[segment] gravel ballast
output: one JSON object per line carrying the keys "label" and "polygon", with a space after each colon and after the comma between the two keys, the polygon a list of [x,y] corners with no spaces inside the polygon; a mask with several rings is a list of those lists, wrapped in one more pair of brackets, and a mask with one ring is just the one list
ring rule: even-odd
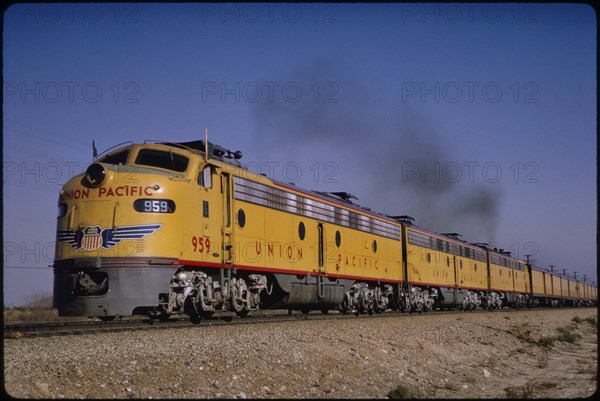
{"label": "gravel ballast", "polygon": [[[472,313],[377,316],[335,320],[308,320],[275,323],[209,326],[203,323],[190,328],[135,331],[53,337],[4,339],[4,390],[13,397],[24,398],[382,398],[389,397],[462,398],[556,398],[587,397],[596,392],[597,370],[597,314],[594,308],[512,311],[495,311],[491,313]],[[574,337],[560,337],[567,331]]]}

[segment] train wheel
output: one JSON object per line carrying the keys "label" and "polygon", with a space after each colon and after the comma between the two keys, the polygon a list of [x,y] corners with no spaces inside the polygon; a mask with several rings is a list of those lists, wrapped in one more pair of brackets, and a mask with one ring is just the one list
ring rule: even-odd
{"label": "train wheel", "polygon": [[113,321],[116,317],[115,315],[111,316],[102,316],[98,317],[101,318],[99,319],[105,322]]}
{"label": "train wheel", "polygon": [[324,314],[328,314],[329,310],[329,309],[324,308],[320,310],[322,311],[321,312]]}
{"label": "train wheel", "polygon": [[244,318],[248,316],[249,310],[245,309],[243,309],[235,313],[239,316],[239,317]]}
{"label": "train wheel", "polygon": [[348,313],[350,309],[349,306],[349,301],[348,296],[349,295],[345,294],[342,302],[339,306],[339,310],[342,314],[346,314]]}

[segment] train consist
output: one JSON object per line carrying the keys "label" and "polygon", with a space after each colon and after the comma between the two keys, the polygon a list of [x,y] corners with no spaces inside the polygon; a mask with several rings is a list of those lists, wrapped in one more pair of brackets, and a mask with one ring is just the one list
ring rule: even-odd
{"label": "train consist", "polygon": [[236,312],[240,317],[255,309],[334,310],[356,313],[382,312],[386,310],[425,311],[437,308],[488,308],[596,304],[597,286],[534,268],[507,253],[459,240],[457,234],[436,234],[417,227],[410,217],[379,214],[351,202],[352,195],[342,192],[329,193],[304,190],[254,173],[244,168],[239,161],[241,154],[210,143],[206,140],[179,143],[159,142],[125,145],[95,160],[84,173],[71,179],[61,190],[58,203],[57,237],[54,267],[54,305],[62,316],[96,316],[104,319],[135,314],[164,318],[177,314],[187,314],[196,320],[220,311]]}

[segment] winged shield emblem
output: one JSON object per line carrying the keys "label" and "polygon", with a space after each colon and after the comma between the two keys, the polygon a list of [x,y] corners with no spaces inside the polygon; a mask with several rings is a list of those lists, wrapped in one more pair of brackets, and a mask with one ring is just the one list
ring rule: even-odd
{"label": "winged shield emblem", "polygon": [[152,234],[161,228],[163,224],[151,224],[147,225],[140,225],[124,226],[112,228],[103,228],[99,225],[82,227],[76,230],[70,229],[57,229],[57,242],[66,242],[73,248],[77,250],[82,249],[86,251],[93,251],[100,248],[108,249],[115,246],[124,240],[136,239],[141,239]]}

